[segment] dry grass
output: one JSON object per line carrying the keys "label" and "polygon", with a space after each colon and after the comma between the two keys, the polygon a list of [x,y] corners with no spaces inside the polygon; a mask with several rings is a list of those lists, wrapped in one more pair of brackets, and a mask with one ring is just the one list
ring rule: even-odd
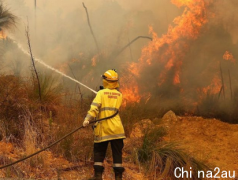
{"label": "dry grass", "polygon": [[[24,122],[24,131],[23,144],[25,151],[25,155],[27,156],[39,150],[39,145],[37,141],[37,139],[39,136],[38,132],[37,131],[37,127],[35,123],[34,125],[34,122],[29,119],[32,119],[28,116],[31,116],[29,113],[27,118],[27,116],[24,117],[25,121]],[[26,161],[26,163],[28,162],[30,166],[30,167],[34,167],[41,166],[45,163],[44,162],[43,158],[41,154],[37,155],[38,156],[33,157]]]}
{"label": "dry grass", "polygon": [[[4,126],[1,130],[3,139],[17,139],[19,146],[25,148],[25,154],[30,154],[43,147],[53,142],[81,125],[92,100],[92,97],[84,98],[81,104],[82,98],[75,94],[65,93],[66,96],[62,96],[62,88],[49,76],[42,76],[42,102],[39,102],[37,89],[33,82],[29,80],[23,81],[14,76],[0,76],[0,107],[0,116],[1,122]],[[192,158],[188,156],[175,146],[170,144],[166,144],[162,143],[163,137],[166,133],[163,128],[159,128],[147,132],[142,144],[137,143],[133,150],[128,151],[128,156],[131,156],[134,161],[141,169],[142,165],[147,168],[147,172],[152,178],[157,178],[158,174],[169,177],[175,165],[187,166],[191,164],[191,166],[201,168],[200,164]],[[93,130],[89,127],[83,129],[51,148],[51,150],[55,155],[64,157],[68,160],[77,164],[81,163],[88,164],[92,163],[93,149]],[[122,109],[120,113],[126,131],[127,137],[130,134],[134,124],[144,118],[151,118],[160,117],[171,107],[166,104],[159,106],[156,103],[149,106],[144,101],[139,104],[132,104]],[[34,169],[44,167],[47,163],[43,156],[40,155],[26,162],[25,166],[29,166]],[[109,153],[108,158],[112,156]]]}
{"label": "dry grass", "polygon": [[[88,128],[82,129],[61,142],[57,146],[53,148],[55,153],[62,155],[68,159],[69,160],[74,162],[81,161],[90,161],[92,157],[93,143],[93,131],[91,127],[86,127]],[[83,114],[82,112],[85,107],[80,107],[80,103],[77,104],[79,105],[75,105],[74,108],[61,107],[57,115],[57,118],[55,118],[54,123],[58,123],[58,129],[54,131],[56,135],[55,138],[58,139],[64,135],[77,128],[81,126],[85,116],[86,116],[86,110]],[[70,104],[68,101],[68,105],[71,106]],[[71,102],[74,103],[74,101]]]}
{"label": "dry grass", "polygon": [[24,90],[23,84],[22,83],[19,78],[10,75],[8,76],[0,76],[0,118],[5,129],[3,135],[6,136],[2,138],[7,139],[11,137],[13,137],[17,139],[22,139],[24,132],[21,130],[23,126],[23,121],[21,121],[21,118],[24,113],[24,109],[27,105],[27,94]]}

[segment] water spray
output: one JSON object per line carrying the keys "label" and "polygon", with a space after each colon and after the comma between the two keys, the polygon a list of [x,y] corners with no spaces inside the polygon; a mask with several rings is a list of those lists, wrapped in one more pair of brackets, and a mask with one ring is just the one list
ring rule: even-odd
{"label": "water spray", "polygon": [[[42,65],[51,70],[61,75],[62,76],[67,78],[77,83],[91,91],[96,94],[97,94],[97,92],[84,84],[73,78],[69,76],[54,68],[50,66],[44,62],[40,59],[38,58],[34,58],[34,60],[38,62]],[[30,56],[29,52],[24,49],[22,45],[15,41],[13,38],[8,36],[13,42],[13,43],[17,45],[17,46],[22,52],[28,56]]]}

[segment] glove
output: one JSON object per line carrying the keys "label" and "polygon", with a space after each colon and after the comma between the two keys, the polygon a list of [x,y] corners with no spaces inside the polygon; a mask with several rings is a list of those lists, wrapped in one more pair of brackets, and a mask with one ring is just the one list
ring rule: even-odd
{"label": "glove", "polygon": [[83,123],[83,127],[85,127],[89,125],[89,120],[87,119],[85,119]]}

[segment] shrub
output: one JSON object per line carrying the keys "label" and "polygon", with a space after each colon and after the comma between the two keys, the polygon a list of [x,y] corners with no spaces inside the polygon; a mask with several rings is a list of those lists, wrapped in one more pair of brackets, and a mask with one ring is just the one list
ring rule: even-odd
{"label": "shrub", "polygon": [[61,101],[62,97],[61,91],[62,93],[62,88],[55,77],[49,74],[44,74],[39,77],[40,81],[40,86],[41,100],[40,102],[39,96],[39,92],[38,83],[35,78],[32,79],[32,83],[25,88],[28,88],[29,97],[32,102],[37,108],[37,104],[44,108],[45,111],[50,112],[48,111],[53,111],[53,114],[55,114],[55,106],[59,105]]}
{"label": "shrub", "polygon": [[238,89],[235,89],[233,97],[228,97],[224,98],[223,96],[221,97],[217,94],[212,94],[208,91],[206,94],[205,93],[201,101],[199,102],[196,114],[197,115],[209,118],[216,118],[221,120],[225,122],[234,123],[238,123],[238,115],[237,111],[238,105]]}
{"label": "shrub", "polygon": [[27,106],[28,101],[27,100],[27,94],[24,90],[24,88],[23,84],[20,80],[20,79],[16,77],[11,75],[6,75],[8,76],[0,76],[0,118],[4,126],[5,132],[3,139],[4,138],[10,137],[11,135],[15,137],[16,138],[22,138],[24,131],[22,131],[22,126],[23,128],[24,124],[21,117],[24,113]]}
{"label": "shrub", "polygon": [[154,179],[158,178],[159,173],[162,178],[169,179],[176,179],[174,175],[174,168],[178,167],[186,169],[186,170],[190,170],[189,167],[192,167],[193,175],[193,179],[198,179],[197,174],[198,170],[205,170],[209,168],[201,162],[198,161],[191,157],[187,154],[182,151],[176,144],[172,143],[163,142],[163,138],[166,134],[164,127],[159,127],[147,132],[144,137],[142,146],[137,150],[139,161],[144,164],[145,167],[150,176]]}

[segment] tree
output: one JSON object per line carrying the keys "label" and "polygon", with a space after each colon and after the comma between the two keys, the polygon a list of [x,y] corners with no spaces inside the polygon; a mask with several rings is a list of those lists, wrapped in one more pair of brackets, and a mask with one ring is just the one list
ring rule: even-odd
{"label": "tree", "polygon": [[2,3],[0,3],[0,30],[4,29],[8,29],[12,26],[15,25],[16,21],[16,16],[12,14],[9,10],[4,7]]}

